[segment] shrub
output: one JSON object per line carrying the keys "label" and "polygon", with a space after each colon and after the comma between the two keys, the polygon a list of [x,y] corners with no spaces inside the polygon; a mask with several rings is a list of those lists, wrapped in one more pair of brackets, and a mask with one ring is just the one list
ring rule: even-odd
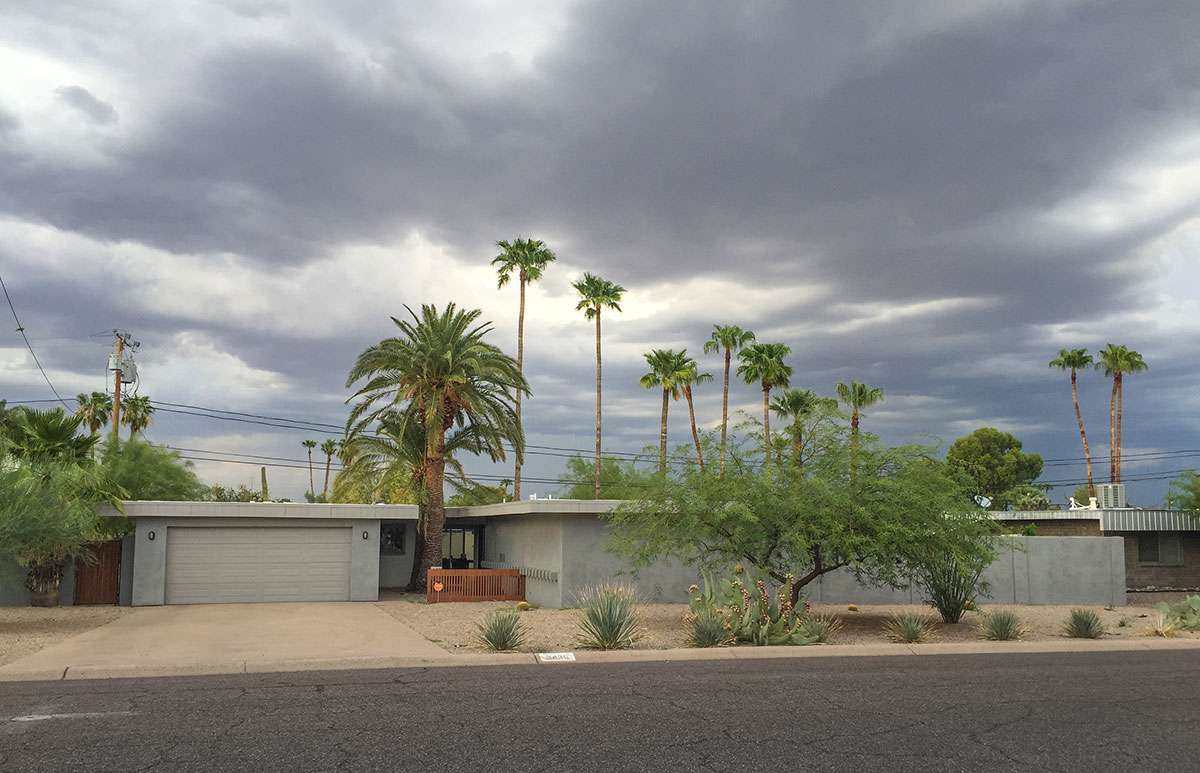
{"label": "shrub", "polygon": [[1146,635],[1155,635],[1165,637],[1177,636],[1185,626],[1181,617],[1175,614],[1171,606],[1164,602],[1160,602],[1156,607],[1155,613],[1151,616],[1149,625],[1142,631]]}
{"label": "shrub", "polygon": [[842,629],[844,625],[841,619],[831,615],[814,615],[801,620],[797,626],[797,630],[806,638],[811,638],[816,643],[823,643]]}
{"label": "shrub", "polygon": [[991,558],[980,553],[964,557],[947,554],[942,554],[926,560],[920,568],[919,579],[927,592],[931,602],[938,611],[943,621],[952,624],[959,622],[964,612],[973,606],[973,598],[981,591],[986,590],[986,583],[981,582],[981,575]]}
{"label": "shrub", "polygon": [[1021,622],[1016,614],[1009,610],[999,609],[984,615],[980,624],[981,633],[986,639],[994,641],[1005,641],[1020,640],[1022,631]]}
{"label": "shrub", "polygon": [[518,613],[512,610],[494,610],[486,616],[482,622],[477,624],[477,642],[487,649],[498,651],[504,651],[515,650],[524,644],[528,636],[528,628],[520,621]]}
{"label": "shrub", "polygon": [[725,617],[714,610],[707,610],[687,617],[690,627],[687,639],[687,645],[693,647],[719,647],[731,644],[736,640],[734,633],[729,627]]}
{"label": "shrub", "polygon": [[1093,639],[1100,638],[1106,632],[1104,626],[1095,612],[1091,610],[1078,608],[1071,610],[1070,615],[1064,626],[1064,632],[1068,637]]}
{"label": "shrub", "polygon": [[633,645],[641,636],[638,619],[634,608],[636,592],[630,587],[613,584],[604,584],[585,590],[580,596],[579,602],[583,610],[577,642],[580,646],[599,649],[626,649]]}
{"label": "shrub", "polygon": [[901,643],[919,643],[927,640],[935,633],[935,625],[933,620],[924,614],[916,613],[904,613],[891,617],[885,627],[885,633],[891,640]]}
{"label": "shrub", "polygon": [[1171,614],[1179,619],[1181,628],[1191,631],[1200,630],[1200,596],[1191,596],[1174,605],[1167,605],[1163,602],[1159,603],[1158,607],[1167,606]]}

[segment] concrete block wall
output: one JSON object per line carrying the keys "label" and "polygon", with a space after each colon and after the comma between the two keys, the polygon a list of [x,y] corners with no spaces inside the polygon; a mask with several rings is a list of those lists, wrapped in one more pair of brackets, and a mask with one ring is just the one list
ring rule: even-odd
{"label": "concrete block wall", "polygon": [[1124,540],[1123,561],[1125,566],[1127,586],[1130,590],[1172,590],[1193,591],[1200,590],[1200,532],[1180,532],[1182,561],[1179,565],[1144,564],[1139,561],[1139,532],[1127,532],[1116,535]]}

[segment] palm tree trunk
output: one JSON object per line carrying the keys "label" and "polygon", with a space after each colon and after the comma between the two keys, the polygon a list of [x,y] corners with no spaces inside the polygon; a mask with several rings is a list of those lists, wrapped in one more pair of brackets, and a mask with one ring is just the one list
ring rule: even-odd
{"label": "palm tree trunk", "polygon": [[1123,386],[1122,374],[1119,372],[1115,374],[1117,404],[1116,407],[1116,426],[1115,483],[1121,483],[1122,439]]}
{"label": "palm tree trunk", "polygon": [[308,459],[308,463],[310,475],[310,492],[315,498],[315,488],[313,472],[312,453],[311,447],[307,449]]}
{"label": "palm tree trunk", "polygon": [[793,464],[797,467],[802,467],[802,425],[799,417],[797,417],[794,422]]}
{"label": "palm tree trunk", "polygon": [[1118,482],[1117,477],[1116,460],[1116,405],[1119,376],[1114,372],[1112,391],[1110,401],[1110,482],[1114,483]]}
{"label": "palm tree trunk", "polygon": [[[523,321],[525,310],[527,272],[522,267],[520,275],[520,292],[518,326],[517,357],[517,369],[523,376]],[[520,456],[514,453],[515,459],[514,482],[514,501],[521,501],[521,461]],[[515,413],[518,426],[521,426],[522,408],[522,395],[521,390],[517,388],[515,398]]]}
{"label": "palm tree trunk", "polygon": [[441,429],[439,434],[435,451],[426,461],[425,472],[426,479],[425,530],[420,556],[420,564],[415,591],[419,591],[426,586],[428,569],[442,567],[442,534],[444,530],[445,514],[444,495],[445,447],[445,430]]}
{"label": "palm tree trunk", "polygon": [[665,484],[666,468],[667,442],[667,421],[669,402],[669,390],[663,389],[662,407],[660,431],[660,479]]}
{"label": "palm tree trunk", "polygon": [[704,468],[704,461],[696,424],[691,386],[689,385],[684,387],[684,394],[688,404],[692,434],[696,449],[700,471],[703,472]]}
{"label": "palm tree trunk", "polygon": [[727,417],[728,409],[729,381],[731,358],[731,349],[726,348],[725,353],[723,394],[721,436],[721,455],[720,474],[723,478],[726,456]]}
{"label": "palm tree trunk", "polygon": [[323,491],[323,496],[327,498],[331,466],[332,454],[327,454],[327,460],[325,470],[324,484]]}
{"label": "palm tree trunk", "polygon": [[1076,372],[1073,368],[1071,371],[1071,383],[1074,406],[1081,435],[1085,456],[1085,460],[1089,492],[1089,497],[1095,497],[1096,494],[1093,477],[1089,445],[1087,439],[1077,396]]}
{"label": "palm tree trunk", "polygon": [[602,429],[601,396],[602,371],[601,360],[601,313],[598,304],[596,310],[596,360],[597,364],[596,375],[596,425],[595,460],[594,499],[600,499],[601,453],[601,433]]}
{"label": "palm tree trunk", "polygon": [[771,387],[764,382],[762,386],[764,397],[763,407],[764,421],[764,445],[766,460],[766,464],[769,468],[771,460],[771,446],[769,422],[769,395]]}
{"label": "palm tree trunk", "polygon": [[852,410],[851,433],[851,448],[855,450],[858,448],[859,420],[859,414],[856,408]]}

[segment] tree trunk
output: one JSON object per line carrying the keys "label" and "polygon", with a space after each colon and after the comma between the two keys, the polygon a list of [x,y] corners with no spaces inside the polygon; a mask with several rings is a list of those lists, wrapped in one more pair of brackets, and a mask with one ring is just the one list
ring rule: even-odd
{"label": "tree trunk", "polygon": [[[518,372],[523,375],[523,320],[525,311],[526,293],[526,284],[527,278],[526,271],[522,266],[520,274],[520,291],[517,350],[517,362]],[[514,449],[515,462],[514,477],[514,501],[521,501],[521,461],[520,456],[516,454]],[[517,424],[521,427],[522,411],[522,390],[516,389],[515,409]]]}
{"label": "tree trunk", "polygon": [[666,471],[667,441],[667,424],[669,401],[669,389],[663,388],[661,420],[660,429],[660,481],[665,483]]}
{"label": "tree trunk", "polygon": [[30,567],[27,575],[26,586],[31,592],[31,606],[38,607],[57,607],[59,603],[59,589],[62,573],[62,566],[60,562],[56,564],[40,564]]}
{"label": "tree trunk", "polygon": [[766,460],[765,464],[769,468],[771,460],[771,445],[769,423],[769,395],[771,387],[767,383],[763,382],[762,387],[764,398],[763,408],[764,418],[764,447]]}
{"label": "tree trunk", "polygon": [[800,418],[798,416],[794,422],[794,432],[793,463],[797,468],[802,467],[802,426]]}
{"label": "tree trunk", "polygon": [[696,449],[700,471],[703,472],[704,468],[704,461],[696,424],[691,386],[689,385],[684,387],[683,391],[688,404],[692,434]]}
{"label": "tree trunk", "polygon": [[721,437],[721,453],[720,474],[723,478],[726,456],[727,417],[728,409],[729,381],[731,357],[731,349],[725,348],[724,376],[723,393],[722,414]]}
{"label": "tree trunk", "polygon": [[859,414],[856,407],[852,410],[851,433],[851,447],[856,450],[858,447],[859,421]]}
{"label": "tree trunk", "polygon": [[[424,547],[425,522],[426,510],[424,506],[420,504],[418,520],[415,525],[415,537],[414,546],[419,546],[414,549],[414,556],[419,556]],[[424,561],[413,559],[410,580],[406,590],[410,592],[420,593],[425,591],[425,587],[422,581],[421,567]]]}
{"label": "tree trunk", "polygon": [[1079,405],[1077,394],[1076,372],[1073,368],[1071,371],[1071,383],[1074,408],[1076,413],[1085,454],[1085,460],[1089,493],[1089,497],[1096,497],[1096,492],[1093,477],[1089,446]]}
{"label": "tree trunk", "polygon": [[1115,374],[1116,392],[1116,428],[1115,435],[1116,441],[1115,445],[1116,449],[1115,456],[1115,483],[1121,483],[1122,441],[1123,384],[1122,374],[1118,372]]}
{"label": "tree trunk", "polygon": [[[328,490],[332,458],[332,454],[327,454],[327,459],[325,471],[323,493],[323,497],[328,497]],[[265,500],[265,493],[264,498]]]}
{"label": "tree trunk", "polygon": [[315,487],[313,474],[312,453],[311,447],[307,449],[308,459],[308,463],[310,474],[310,492],[315,498]]}
{"label": "tree trunk", "polygon": [[417,578],[417,592],[426,587],[428,569],[442,567],[442,536],[445,520],[445,509],[444,500],[445,434],[447,429],[443,427],[439,432],[434,453],[430,455],[425,464],[426,486],[425,529],[420,556],[420,566]]}
{"label": "tree trunk", "polygon": [[600,499],[601,453],[601,430],[602,426],[601,399],[602,368],[601,363],[601,313],[598,304],[596,310],[596,360],[597,364],[596,373],[596,425],[595,458],[594,500]]}
{"label": "tree trunk", "polygon": [[1116,461],[1117,448],[1116,431],[1116,403],[1119,378],[1119,373],[1114,371],[1112,391],[1110,401],[1110,482],[1114,483],[1118,482],[1117,478]]}

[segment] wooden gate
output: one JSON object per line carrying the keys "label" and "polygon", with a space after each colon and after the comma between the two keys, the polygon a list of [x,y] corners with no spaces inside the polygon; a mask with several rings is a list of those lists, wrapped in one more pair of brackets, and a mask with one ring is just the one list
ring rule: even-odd
{"label": "wooden gate", "polygon": [[95,563],[86,563],[81,560],[76,560],[75,605],[98,604],[117,604],[119,600],[119,586],[121,547],[121,540],[115,540],[90,547],[96,559]]}
{"label": "wooden gate", "polygon": [[462,601],[525,601],[525,578],[518,569],[429,569],[427,579],[427,599],[428,603]]}

